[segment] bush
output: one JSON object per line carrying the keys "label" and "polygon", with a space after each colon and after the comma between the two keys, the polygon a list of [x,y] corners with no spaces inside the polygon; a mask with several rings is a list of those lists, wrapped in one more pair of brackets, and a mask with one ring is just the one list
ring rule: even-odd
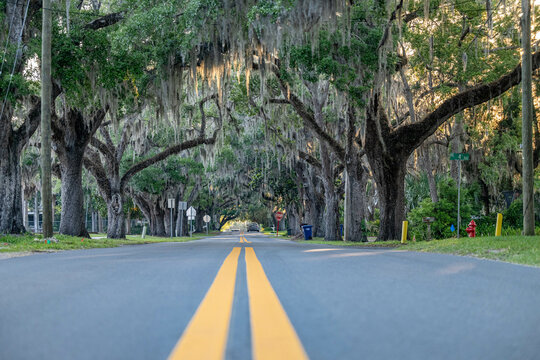
{"label": "bush", "polygon": [[[456,235],[450,228],[452,224],[457,228],[457,199],[458,189],[453,179],[447,178],[439,182],[438,187],[439,202],[433,203],[430,198],[424,199],[417,208],[414,209],[409,213],[408,218],[410,223],[409,230],[411,236],[415,236],[417,240],[427,240],[427,224],[422,221],[424,217],[434,217],[436,221],[431,224],[431,239],[437,239],[448,238]],[[466,236],[465,228],[469,222],[465,219],[470,219],[474,209],[474,204],[473,191],[476,189],[471,187],[461,189],[461,202],[460,211],[462,220],[460,236]]]}

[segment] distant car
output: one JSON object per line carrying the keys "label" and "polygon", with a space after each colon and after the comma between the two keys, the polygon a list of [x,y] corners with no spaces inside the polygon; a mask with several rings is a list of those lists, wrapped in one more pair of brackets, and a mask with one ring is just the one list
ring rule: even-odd
{"label": "distant car", "polygon": [[257,223],[250,223],[247,228],[247,231],[250,232],[258,232],[260,231],[259,226]]}

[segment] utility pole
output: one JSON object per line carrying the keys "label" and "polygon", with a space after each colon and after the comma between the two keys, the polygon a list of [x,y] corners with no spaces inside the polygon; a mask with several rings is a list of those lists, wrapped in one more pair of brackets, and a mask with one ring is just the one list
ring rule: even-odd
{"label": "utility pole", "polygon": [[43,0],[42,37],[42,61],[41,82],[42,86],[41,95],[41,169],[42,191],[43,219],[42,227],[44,238],[48,238],[53,236],[52,218],[52,200],[51,177],[51,107],[52,91],[51,68],[51,4],[51,0]]}
{"label": "utility pole", "polygon": [[534,174],[533,163],[532,130],[533,109],[532,100],[532,69],[531,46],[531,27],[530,0],[522,0],[522,18],[521,20],[522,42],[522,125],[523,169],[522,174],[523,196],[523,231],[524,235],[534,235],[535,226],[534,217]]}

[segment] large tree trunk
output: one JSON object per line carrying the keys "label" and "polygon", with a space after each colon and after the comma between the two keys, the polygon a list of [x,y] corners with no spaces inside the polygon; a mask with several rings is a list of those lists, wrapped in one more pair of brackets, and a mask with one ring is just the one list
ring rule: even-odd
{"label": "large tree trunk", "polygon": [[405,220],[405,193],[404,182],[406,170],[406,164],[409,156],[413,149],[411,150],[405,147],[397,147],[395,143],[388,141],[390,128],[385,126],[388,122],[384,113],[380,106],[377,97],[369,105],[366,120],[365,152],[372,170],[377,186],[379,196],[380,218],[380,224],[378,240],[392,240],[399,239],[403,220]]}
{"label": "large tree trunk", "polygon": [[320,182],[320,177],[313,173],[313,170],[306,170],[306,182],[307,186],[304,192],[304,209],[305,213],[304,220],[307,224],[313,226],[313,235],[317,237],[324,237],[324,226],[322,225],[322,221],[324,205],[324,197]]}
{"label": "large tree trunk", "polygon": [[22,181],[20,163],[20,156],[24,146],[35,131],[39,124],[40,114],[40,103],[38,98],[31,97],[32,107],[25,120],[15,131],[12,126],[13,109],[9,101],[5,104],[3,114],[0,118],[0,234],[19,233],[23,233],[25,230],[23,223],[22,204]]}
{"label": "large tree trunk", "polygon": [[298,209],[296,203],[292,203],[286,207],[287,215],[287,228],[288,232],[290,229],[290,234],[294,236],[298,235],[300,232],[300,226],[299,222]]}
{"label": "large tree trunk", "polygon": [[[316,237],[324,237],[325,233],[324,214],[325,205],[324,190],[321,183],[314,185],[309,194],[307,195],[311,197],[306,203],[308,211],[306,215],[306,221],[309,225],[313,225],[313,235]],[[316,181],[320,181],[318,177],[316,177]]]}
{"label": "large tree trunk", "polygon": [[19,161],[20,153],[18,144],[11,139],[8,139],[8,144],[0,146],[0,234],[23,233],[25,230],[23,223],[22,208],[22,201],[21,203],[22,194],[21,171]]}
{"label": "large tree trunk", "polygon": [[407,159],[403,159],[402,161],[392,165],[383,165],[375,170],[373,169],[378,186],[380,199],[380,221],[379,240],[395,240],[400,239],[401,235],[400,230],[405,219],[405,195],[404,182],[406,170],[406,163]]}
{"label": "large tree trunk", "polygon": [[85,119],[83,113],[77,109],[67,109],[62,118],[53,117],[53,120],[51,124],[53,132],[53,139],[58,157],[60,161],[61,179],[62,209],[60,227],[59,233],[74,236],[89,236],[84,224],[85,219],[82,180],[82,172],[84,153],[87,148],[88,142],[102,122],[106,114],[107,109],[100,109],[95,111],[92,115]]}
{"label": "large tree trunk", "polygon": [[356,156],[351,162],[347,162],[346,167],[345,202],[344,237],[344,241],[367,241],[367,237],[363,231],[363,225],[365,217],[364,211],[365,197],[365,190],[367,182],[367,175],[363,169],[360,162],[360,157]]}
{"label": "large tree trunk", "polygon": [[121,239],[125,238],[126,232],[125,219],[125,215],[123,209],[123,200],[124,194],[118,192],[114,192],[112,196],[106,199],[107,203],[108,216],[107,237],[114,239]]}
{"label": "large tree trunk", "polygon": [[324,187],[325,207],[324,215],[325,237],[325,241],[333,241],[340,240],[340,236],[338,232],[339,212],[339,200],[334,182],[334,175],[333,162],[325,144],[321,143],[320,148],[322,167],[322,172],[323,174],[322,179]]}
{"label": "large tree trunk", "polygon": [[165,226],[165,212],[157,205],[156,205],[153,211],[153,215],[152,216],[154,223],[153,231],[152,235],[154,236],[165,237],[167,236],[167,232]]}
{"label": "large tree trunk", "polygon": [[82,182],[82,162],[84,149],[72,149],[64,155],[60,157],[61,167],[61,188],[62,206],[61,219],[59,233],[74,236],[90,237],[85,227],[84,220],[84,206]]}

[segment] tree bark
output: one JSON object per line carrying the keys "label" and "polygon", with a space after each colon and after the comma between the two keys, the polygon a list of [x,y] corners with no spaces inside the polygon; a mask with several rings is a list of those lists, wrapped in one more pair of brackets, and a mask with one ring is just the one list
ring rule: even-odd
{"label": "tree bark", "polygon": [[355,140],[355,133],[356,133],[354,108],[350,104],[348,109],[347,132],[347,142],[344,161],[345,169],[344,174],[345,186],[344,209],[344,241],[358,241],[367,242],[367,237],[363,230],[365,218],[365,212],[364,212],[366,200],[365,195],[365,191],[367,183],[367,175],[362,165],[362,156],[359,145]]}
{"label": "tree bark", "polygon": [[367,237],[363,230],[363,226],[365,219],[364,207],[365,201],[365,190],[367,183],[367,175],[362,167],[360,163],[360,157],[355,157],[351,158],[352,162],[346,164],[345,189],[345,206],[346,208],[344,212],[344,241],[358,241],[367,242]]}
{"label": "tree bark", "polygon": [[125,214],[123,210],[124,196],[122,192],[116,191],[111,196],[106,199],[107,203],[108,226],[107,227],[107,237],[113,239],[124,239],[126,234],[125,218]]}
{"label": "tree bark", "polygon": [[0,234],[14,234],[23,233],[25,230],[23,223],[22,204],[21,200],[22,196],[22,178],[20,164],[20,158],[22,149],[39,125],[40,113],[40,102],[38,98],[32,97],[32,107],[27,117],[22,125],[17,129],[13,129],[12,124],[13,110],[9,102],[5,105],[4,112],[0,120]]}
{"label": "tree bark", "polygon": [[304,206],[305,210],[305,222],[309,225],[313,225],[313,235],[317,237],[324,237],[325,229],[323,221],[324,203],[324,191],[322,188],[320,177],[311,172],[308,175],[308,186],[305,192]]}
{"label": "tree bark", "polygon": [[322,168],[322,179],[324,188],[325,208],[324,214],[325,236],[325,241],[335,241],[340,240],[340,236],[338,232],[339,214],[339,200],[334,182],[334,164],[328,151],[326,144],[321,143],[320,148]]}
{"label": "tree bark", "polygon": [[290,233],[293,237],[294,236],[298,235],[300,232],[300,228],[298,210],[297,206],[295,203],[291,203],[286,207],[287,215],[287,228],[288,232],[290,229]]}
{"label": "tree bark", "polygon": [[164,209],[161,208],[158,203],[155,203],[152,210],[152,217],[154,221],[154,231],[151,235],[161,237],[166,237],[167,233],[165,223],[165,213]]}
{"label": "tree bark", "polygon": [[15,234],[22,233],[26,230],[23,225],[22,206],[21,200],[22,194],[22,188],[19,158],[20,154],[17,144],[12,142],[9,146],[1,145],[0,151],[0,234]]}
{"label": "tree bark", "polygon": [[84,155],[89,141],[101,124],[106,114],[107,109],[97,109],[90,118],[85,119],[81,111],[74,109],[68,109],[65,113],[63,117],[59,119],[55,117],[52,123],[53,138],[60,163],[62,188],[62,214],[59,233],[74,236],[89,236],[84,224],[84,207],[82,183],[82,170]]}
{"label": "tree bark", "polygon": [[83,150],[79,149],[73,149],[66,154],[61,161],[61,187],[62,209],[59,233],[75,236],[89,237],[89,234],[85,227],[84,220],[84,204],[82,182],[82,168]]}

